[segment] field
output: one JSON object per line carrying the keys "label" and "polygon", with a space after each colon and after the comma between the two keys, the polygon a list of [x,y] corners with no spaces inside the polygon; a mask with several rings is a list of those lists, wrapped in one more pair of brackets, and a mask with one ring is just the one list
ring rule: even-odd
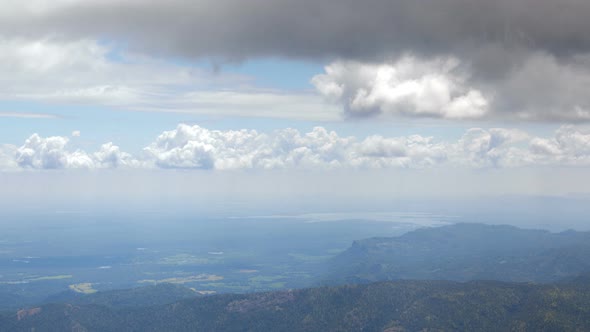
{"label": "field", "polygon": [[177,283],[202,293],[243,293],[315,286],[319,281],[324,262],[349,247],[355,239],[376,236],[391,236],[419,227],[408,223],[358,220],[321,222],[307,222],[305,218],[275,219],[271,218],[170,220],[162,230],[161,221],[155,220],[121,220],[105,219],[81,227],[82,220],[47,220],[44,228],[12,229],[0,239],[0,294],[18,295],[26,301],[43,301],[46,297],[66,291],[85,293],[163,283]]}

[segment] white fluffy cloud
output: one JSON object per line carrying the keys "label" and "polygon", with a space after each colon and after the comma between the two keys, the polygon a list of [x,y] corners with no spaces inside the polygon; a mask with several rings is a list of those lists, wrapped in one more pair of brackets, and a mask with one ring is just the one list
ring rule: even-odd
{"label": "white fluffy cloud", "polygon": [[68,137],[56,136],[44,138],[34,133],[23,145],[15,150],[13,160],[18,167],[26,169],[52,169],[75,168],[114,168],[120,166],[139,166],[138,162],[131,157],[128,153],[121,152],[118,147],[110,143],[104,144],[99,151],[92,155],[80,150],[71,151],[66,148],[69,141]]}
{"label": "white fluffy cloud", "polygon": [[564,126],[557,130],[554,138],[538,138],[516,129],[493,128],[489,129],[471,128],[457,141],[438,141],[434,138],[415,135],[404,137],[394,137],[370,136],[362,140],[352,137],[342,137],[321,127],[317,127],[305,134],[293,129],[286,129],[267,134],[247,130],[233,131],[210,130],[197,126],[180,125],[174,130],[165,132],[144,150],[156,167],[171,168],[232,169],[309,168],[316,169],[351,168],[420,168],[444,166],[476,168],[533,166],[538,165],[590,165],[590,134],[585,134],[573,127]]}
{"label": "white fluffy cloud", "polygon": [[130,167],[141,167],[141,162],[134,158],[131,154],[121,151],[119,147],[115,145],[111,142],[103,144],[98,151],[92,154],[92,158],[94,162],[95,167],[100,168],[107,168]]}
{"label": "white fluffy cloud", "polygon": [[26,140],[24,145],[17,149],[15,158],[19,166],[24,168],[31,167],[29,168],[51,169],[68,167],[73,166],[79,166],[89,160],[85,154],[75,153],[67,153],[64,149],[68,141],[66,137],[53,137],[43,138],[35,134]]}
{"label": "white fluffy cloud", "polygon": [[318,92],[331,102],[342,106],[346,116],[359,117],[391,115],[401,117],[424,117],[448,119],[494,119],[528,121],[578,122],[590,120],[590,96],[587,92],[590,85],[590,53],[580,54],[566,61],[550,54],[536,52],[520,56],[511,69],[497,74],[493,80],[484,80],[471,74],[474,64],[449,57],[438,57],[424,60],[413,56],[404,56],[394,61],[376,64],[350,61],[337,61],[326,66],[323,74],[316,75],[312,80]]}
{"label": "white fluffy cloud", "polygon": [[440,165],[446,162],[451,147],[446,143],[442,142],[437,142],[431,137],[425,137],[418,135],[412,135],[407,137],[391,138],[387,138],[380,136],[370,136],[352,147],[351,155],[355,157],[351,161],[351,166],[361,166],[365,168],[383,168],[396,167],[419,168]]}
{"label": "white fluffy cloud", "polygon": [[464,164],[480,167],[491,166],[495,167],[506,166],[520,166],[525,164],[528,157],[528,151],[513,145],[519,143],[524,142],[529,139],[529,135],[519,130],[513,129],[494,128],[487,130],[479,128],[472,128],[467,131],[458,142],[457,159],[459,160],[464,159]]}
{"label": "white fluffy cloud", "polygon": [[272,135],[262,134],[252,130],[228,131],[209,130],[198,126],[179,125],[175,130],[165,132],[157,138],[155,142],[144,150],[153,157],[157,165],[161,167],[181,167],[210,169],[267,168],[280,168],[304,166],[323,166],[336,165],[346,159],[345,152],[345,147],[349,145],[351,139],[338,137],[334,132],[329,133],[324,128],[318,127],[309,133],[302,135],[296,130],[287,129],[276,132]]}
{"label": "white fluffy cloud", "polygon": [[386,138],[378,136],[372,136],[360,141],[353,137],[341,137],[336,133],[317,126],[310,132],[303,134],[293,129],[280,130],[270,134],[262,134],[255,131],[242,130],[238,131],[213,131],[197,126],[180,125],[174,130],[165,132],[157,138],[153,144],[145,148],[146,153],[154,159],[157,166],[167,168],[237,169],[251,168],[273,169],[282,168],[360,168],[405,167],[421,167],[439,164],[446,159],[446,152],[443,145],[434,143],[432,139],[419,136],[413,136],[401,138]]}
{"label": "white fluffy cloud", "polygon": [[578,130],[572,126],[563,126],[556,131],[554,138],[535,138],[531,140],[531,146],[532,157],[535,163],[540,164],[551,164],[558,163],[566,165],[590,165],[590,132],[583,132]]}
{"label": "white fluffy cloud", "polygon": [[468,77],[460,71],[458,59],[451,58],[439,58],[432,60],[423,60],[410,56],[406,56],[390,64],[367,64],[356,62],[336,62],[326,66],[324,74],[317,75],[311,80],[320,93],[333,101],[343,104],[345,111],[351,116],[365,116],[381,114],[422,117],[457,119],[480,118],[487,114],[490,101],[478,90],[471,87],[467,84]]}
{"label": "white fluffy cloud", "polygon": [[260,133],[254,130],[211,130],[195,125],[180,124],[177,128],[162,133],[137,156],[123,151],[112,143],[103,144],[96,152],[90,153],[69,148],[69,138],[60,136],[44,137],[34,134],[21,146],[0,145],[0,170],[27,169],[102,168],[174,168],[220,170],[253,169],[366,169],[456,167],[463,168],[503,168],[533,166],[590,166],[590,132],[571,126],[564,126],[558,129],[553,137],[536,137],[517,129],[493,128],[489,129],[475,128],[469,129],[456,141],[443,141],[419,135],[396,137],[371,136],[361,139],[354,137],[344,137],[318,126],[306,134],[294,129],[283,129],[268,133]]}

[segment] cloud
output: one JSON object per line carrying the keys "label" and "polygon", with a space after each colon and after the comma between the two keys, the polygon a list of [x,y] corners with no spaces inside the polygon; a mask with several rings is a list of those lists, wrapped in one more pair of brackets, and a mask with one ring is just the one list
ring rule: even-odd
{"label": "cloud", "polygon": [[[0,47],[0,59],[7,77],[21,78],[23,86],[36,85],[34,80],[77,83],[70,85],[58,84],[59,89],[26,91],[13,84],[2,90],[24,97],[54,100],[81,100],[121,106],[163,110],[174,109],[172,101],[183,94],[162,97],[161,85],[187,84],[197,76],[186,68],[154,60],[159,56],[194,60],[208,58],[219,63],[255,58],[276,57],[305,59],[318,62],[332,61],[330,72],[315,79],[319,91],[326,95],[340,94],[346,114],[367,116],[384,113],[410,117],[421,116],[450,119],[497,118],[517,120],[570,122],[590,120],[590,98],[586,92],[590,81],[590,22],[590,3],[578,0],[437,0],[371,0],[360,2],[297,0],[253,0],[246,4],[238,0],[161,1],[65,0],[48,2],[30,0],[26,1],[8,1],[0,14],[0,29],[4,47]],[[95,40],[110,40],[116,49],[125,44],[129,54],[143,54],[144,58],[124,59],[125,66],[109,63],[113,50]],[[415,58],[406,73],[400,67],[407,63],[407,54]],[[449,59],[459,64],[458,68],[444,67]],[[191,111],[188,98],[186,103],[177,109]],[[60,67],[66,75],[51,76]]]}
{"label": "cloud", "polygon": [[[289,118],[321,121],[338,119],[338,110],[324,103],[320,96],[308,92],[292,93],[248,87],[249,78],[229,73],[215,73],[187,64],[174,63],[149,56],[121,51],[114,45],[88,39],[69,41],[56,38],[31,39],[19,38],[4,38],[0,36],[0,71],[4,78],[0,83],[0,99],[34,100],[44,102],[99,105],[127,110],[188,113],[221,116],[263,117],[272,118]],[[0,117],[50,118],[55,116],[42,114],[15,112],[0,112]]]}
{"label": "cloud", "polygon": [[[552,138],[539,138],[517,129],[495,128],[488,129],[476,128],[469,129],[458,141],[438,141],[434,138],[417,135],[402,137],[386,137],[374,135],[361,140],[355,137],[341,137],[336,132],[317,127],[305,134],[293,129],[284,129],[268,134],[245,130],[233,131],[220,131],[182,124],[173,130],[165,132],[144,150],[158,168],[190,168],[223,170],[236,169],[357,169],[450,167],[469,168],[495,168],[552,165],[584,166],[590,163],[590,136],[572,127],[561,127]],[[542,143],[551,147],[544,150],[539,147]],[[543,151],[553,151],[552,155]]]}
{"label": "cloud", "polygon": [[316,127],[305,133],[289,128],[263,133],[252,130],[212,130],[196,125],[179,124],[175,129],[163,132],[139,154],[135,155],[124,151],[111,142],[101,145],[95,153],[69,149],[69,138],[60,136],[44,137],[34,134],[21,146],[0,145],[0,169],[7,170],[30,169],[107,168],[142,169],[146,168],[215,170],[219,171],[253,169],[263,170],[278,169],[323,170],[385,169],[400,168],[411,169],[444,168],[471,169],[536,167],[541,166],[562,166],[585,167],[590,166],[590,133],[579,127],[561,126],[552,137],[537,137],[518,129],[500,128],[470,128],[457,140],[442,141],[430,136],[414,135],[391,137],[372,135],[362,139],[350,135],[345,137],[321,127]]}
{"label": "cloud", "polygon": [[587,92],[590,85],[590,53],[579,54],[571,57],[560,57],[543,52],[536,52],[528,55],[514,68],[504,76],[496,80],[472,82],[488,94],[494,94],[498,96],[492,106],[495,112],[494,117],[526,120],[568,122],[590,121],[590,96]]}
{"label": "cloud", "polygon": [[69,41],[49,37],[36,39],[8,37],[0,38],[0,70],[7,79],[0,82],[2,89],[0,97],[9,98],[39,99],[45,101],[92,102],[108,105],[128,105],[159,91],[163,91],[162,87],[174,85],[188,85],[195,86],[207,79],[214,81],[214,77],[196,69],[176,65],[149,57],[127,53],[115,52],[114,46],[87,39]]}
{"label": "cloud", "polygon": [[477,167],[523,166],[528,164],[528,151],[519,147],[513,145],[517,143],[525,142],[530,138],[528,134],[519,130],[514,129],[494,128],[487,130],[479,128],[472,128],[467,131],[458,142],[458,154],[457,159],[464,159],[463,163],[469,165]]}
{"label": "cloud", "polygon": [[590,27],[587,18],[590,11],[590,4],[577,0],[563,0],[558,3],[552,0],[445,0],[431,1],[395,0],[373,0],[343,3],[335,0],[320,1],[304,0],[251,1],[246,5],[240,0],[158,1],[119,1],[79,0],[75,1],[53,1],[50,5],[42,1],[8,1],[3,11],[0,31],[15,35],[36,36],[49,34],[74,39],[95,36],[123,41],[136,49],[187,57],[218,56],[228,58],[272,56],[319,58],[336,57],[352,59],[371,58],[413,50],[422,54],[440,54],[458,52],[477,52],[482,46],[543,50],[556,55],[569,55],[590,50],[590,37],[585,33]]}
{"label": "cloud", "polygon": [[355,167],[370,168],[390,168],[394,167],[413,168],[420,168],[443,165],[447,160],[450,148],[446,143],[442,142],[437,143],[432,137],[425,137],[418,135],[412,135],[407,137],[391,138],[387,138],[380,136],[369,136],[358,144],[352,147],[352,155],[356,157],[351,161],[351,165]]}
{"label": "cloud", "polygon": [[581,131],[572,126],[563,126],[557,130],[554,138],[534,138],[531,142],[531,150],[535,163],[540,164],[553,164],[557,162],[561,164],[570,165],[590,165],[590,132],[586,131]]}
{"label": "cloud", "polygon": [[71,136],[74,137],[79,137],[81,136],[81,132],[78,130],[76,130],[72,132]]}
{"label": "cloud", "polygon": [[88,168],[92,167],[92,160],[84,152],[76,151],[71,153],[66,151],[65,147],[68,142],[67,138],[58,136],[43,138],[36,134],[26,140],[24,145],[18,148],[15,159],[18,165],[23,168],[49,169],[70,168]]}
{"label": "cloud", "polygon": [[[190,112],[211,114],[300,118],[311,120],[336,119],[323,106],[317,97],[310,94],[285,95],[237,88],[240,83],[220,87],[224,91],[230,91],[234,101],[244,100],[245,110],[218,101],[214,75],[208,75],[175,59],[209,60],[218,63],[256,58],[281,57],[331,63],[324,74],[317,75],[314,82],[320,93],[337,101],[348,116],[387,115],[452,119],[490,119],[563,122],[590,121],[590,98],[586,92],[590,83],[590,26],[590,3],[578,0],[502,0],[496,1],[474,0],[370,0],[362,2],[295,0],[253,0],[246,4],[237,0],[161,1],[67,0],[47,2],[35,0],[11,1],[5,2],[0,18],[0,72],[11,79],[1,89],[3,96],[59,102],[85,102],[136,110]],[[257,99],[266,102],[256,110]]]}
{"label": "cloud", "polygon": [[94,161],[95,167],[100,168],[108,168],[131,167],[135,167],[133,168],[141,167],[141,162],[136,159],[131,154],[121,151],[119,147],[115,145],[111,142],[101,145],[100,149],[92,155]]}
{"label": "cloud", "polygon": [[252,130],[226,131],[209,130],[198,126],[179,125],[175,130],[165,132],[157,138],[155,142],[146,148],[145,152],[154,158],[157,166],[167,168],[171,167],[213,169],[228,169],[257,168],[268,169],[275,168],[327,166],[335,165],[345,158],[343,151],[350,139],[338,137],[334,132],[330,133],[320,127],[315,128],[312,132],[302,135],[296,130],[288,129],[277,131],[272,135],[262,134]]}
{"label": "cloud", "polygon": [[579,55],[567,61],[545,53],[531,53],[523,57],[519,66],[498,77],[483,79],[477,76],[472,65],[454,57],[421,58],[410,55],[384,63],[369,63],[346,61],[336,61],[325,67],[325,72],[314,77],[312,81],[318,92],[331,102],[342,105],[345,115],[352,117],[391,116],[428,117],[432,118],[570,122],[590,120],[590,97],[587,92],[590,82],[590,54]]}
{"label": "cloud", "polygon": [[51,119],[58,118],[58,115],[40,113],[22,112],[0,112],[0,117],[15,118],[36,119]]}
{"label": "cloud", "polygon": [[353,168],[420,167],[435,165],[445,160],[445,150],[430,138],[415,136],[394,139],[377,136],[371,136],[360,142],[355,137],[340,137],[337,133],[318,126],[310,132],[303,134],[293,129],[285,129],[266,134],[246,130],[234,131],[213,131],[197,126],[180,125],[174,130],[165,132],[157,138],[155,142],[146,148],[145,152],[153,158],[158,167],[169,168],[232,169],[276,169],[293,168],[316,169]]}
{"label": "cloud", "polygon": [[104,144],[99,151],[92,155],[80,150],[71,151],[67,149],[69,138],[60,136],[42,137],[37,134],[33,134],[25,143],[14,151],[14,164],[23,169],[64,169],[81,168],[85,169],[98,168],[115,168],[121,166],[139,166],[138,162],[133,159],[129,154],[121,152],[119,148],[111,143]]}
{"label": "cloud", "polygon": [[406,56],[390,64],[366,64],[355,62],[338,62],[328,65],[325,69],[326,73],[315,76],[311,81],[321,94],[332,100],[343,104],[346,114],[354,116],[368,116],[380,114],[457,119],[479,118],[485,116],[488,111],[489,101],[476,89],[471,88],[466,84],[467,78],[460,72],[458,60],[452,58],[428,60],[422,60],[410,56]]}
{"label": "cloud", "polygon": [[174,95],[160,96],[156,99],[148,98],[133,106],[133,109],[144,111],[166,111],[195,114],[205,114],[217,116],[274,118],[314,121],[340,121],[340,111],[338,107],[326,104],[321,96],[306,92],[294,92],[290,93],[272,90],[251,89],[233,90],[209,91],[195,91]]}
{"label": "cloud", "polygon": [[18,166],[16,162],[14,157],[17,149],[15,146],[7,144],[0,144],[0,170],[12,170],[17,168]]}

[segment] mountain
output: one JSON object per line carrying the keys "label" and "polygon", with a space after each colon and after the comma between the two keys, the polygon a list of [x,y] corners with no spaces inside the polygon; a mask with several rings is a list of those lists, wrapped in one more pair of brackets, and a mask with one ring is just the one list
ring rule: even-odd
{"label": "mountain", "polygon": [[354,242],[350,248],[332,259],[326,266],[326,283],[351,283],[406,279],[443,280],[465,281],[470,280],[494,280],[524,282],[551,282],[578,275],[586,271],[590,271],[590,233],[570,231],[556,233],[540,230],[529,230],[508,226],[495,226],[479,224],[457,224],[448,226],[420,229],[394,238],[373,238]]}
{"label": "mountain", "polygon": [[[590,233],[567,231],[561,233],[477,224],[457,224],[443,227],[420,229],[395,238],[373,238],[354,242],[349,249],[330,260],[326,267],[331,273],[327,274],[327,284],[352,283],[346,285],[252,294],[226,294],[203,297],[183,286],[163,284],[126,290],[108,291],[85,295],[67,292],[50,297],[44,304],[28,306],[24,309],[0,312],[0,331],[338,331],[590,331],[590,266]],[[3,294],[4,301],[23,301],[10,294]]]}
{"label": "mountain", "polygon": [[239,295],[219,295],[183,300],[172,304],[135,308],[116,308],[97,305],[50,304],[9,313],[0,314],[0,331],[240,331],[385,331],[389,332],[414,331],[590,331],[590,285],[588,278],[561,283],[549,284],[512,283],[490,281],[475,281],[464,283],[449,281],[398,281]]}

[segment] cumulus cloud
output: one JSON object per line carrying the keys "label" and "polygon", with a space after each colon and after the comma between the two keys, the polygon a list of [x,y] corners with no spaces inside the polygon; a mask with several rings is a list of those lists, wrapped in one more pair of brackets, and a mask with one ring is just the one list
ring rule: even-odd
{"label": "cumulus cloud", "polygon": [[[223,170],[234,169],[272,169],[295,168],[314,169],[355,168],[418,168],[441,167],[493,168],[544,165],[587,165],[590,157],[589,136],[572,127],[563,127],[556,131],[555,137],[546,139],[536,137],[517,129],[494,128],[488,129],[472,128],[456,141],[442,141],[419,135],[400,137],[386,137],[374,135],[361,140],[355,137],[341,137],[336,132],[317,127],[305,134],[293,129],[279,130],[269,134],[246,130],[232,131],[209,130],[196,125],[192,126],[182,124],[173,130],[164,132],[149,146],[144,149],[149,158],[159,168],[190,168]],[[544,149],[540,148],[542,144],[550,147]]]}
{"label": "cumulus cloud", "polygon": [[528,151],[519,147],[515,147],[514,144],[524,142],[529,139],[529,135],[519,130],[514,129],[494,128],[487,130],[479,128],[472,128],[467,131],[458,142],[458,159],[464,159],[466,163],[477,167],[494,166],[492,167],[509,166],[521,166],[527,164],[528,155]]}
{"label": "cumulus cloud", "polygon": [[459,69],[459,60],[452,58],[442,58],[431,60],[423,60],[410,56],[406,56],[391,64],[366,64],[355,62],[338,62],[331,64],[325,68],[326,73],[315,76],[312,81],[320,93],[328,98],[343,104],[347,113],[354,116],[367,116],[383,113],[393,115],[405,115],[421,117],[430,117],[458,119],[483,117],[488,111],[489,100],[482,95],[481,91],[472,88],[466,83],[467,78]]}
{"label": "cumulus cloud", "polygon": [[441,165],[448,160],[449,146],[445,143],[436,143],[432,137],[425,137],[418,135],[412,135],[408,137],[388,138],[380,136],[369,136],[358,144],[354,146],[352,154],[355,158],[351,161],[351,165],[356,167],[361,166],[365,168],[388,168],[393,167],[420,168]]}
{"label": "cumulus cloud", "polygon": [[134,157],[130,154],[125,152],[122,152],[119,147],[115,145],[111,142],[103,144],[98,151],[92,154],[93,159],[95,167],[100,168],[107,168],[130,167],[141,167],[141,162]]}
{"label": "cumulus cloud", "polygon": [[[62,168],[71,165],[78,165],[82,163],[86,160],[85,155],[73,154],[66,153],[64,149],[68,141],[68,139],[64,137],[57,137],[41,138],[39,135],[35,134],[26,140],[24,145],[19,148],[16,153],[16,160],[19,166],[25,168],[40,168],[44,169],[49,168]],[[68,163],[68,157],[74,157],[73,163]]]}
{"label": "cumulus cloud", "polygon": [[538,137],[517,129],[497,128],[470,128],[457,140],[440,140],[433,137],[418,135],[391,137],[373,135],[363,138],[344,136],[321,127],[316,127],[305,133],[289,128],[262,134],[254,130],[212,130],[196,125],[179,124],[175,129],[163,132],[138,155],[129,154],[110,142],[102,145],[94,152],[90,153],[77,149],[69,149],[69,138],[60,136],[42,137],[34,133],[22,146],[0,145],[0,170],[27,169],[104,168],[139,168],[231,170],[256,169],[260,170],[281,169],[329,170],[336,169],[379,169],[398,168],[419,169],[443,167],[466,168],[503,168],[548,166],[590,166],[590,133],[578,127],[561,126],[552,137]]}
{"label": "cumulus cloud", "polygon": [[281,130],[269,135],[250,130],[228,131],[209,130],[198,126],[190,126],[181,124],[174,130],[165,132],[157,138],[155,142],[146,148],[145,152],[154,158],[159,167],[181,167],[211,169],[268,168],[307,167],[337,165],[346,159],[345,149],[351,142],[353,138],[340,138],[336,133],[327,131],[323,128],[317,127],[312,131],[303,135],[296,130],[290,129]]}
{"label": "cumulus cloud", "polygon": [[145,148],[145,152],[155,160],[155,165],[165,168],[192,168],[225,170],[230,169],[275,169],[294,168],[315,169],[413,167],[418,168],[438,165],[445,161],[447,152],[442,144],[433,142],[433,138],[418,136],[395,138],[386,138],[379,136],[371,136],[361,141],[354,137],[342,137],[333,131],[328,131],[322,127],[317,127],[305,134],[293,129],[278,130],[271,134],[266,134],[248,130],[232,131],[213,131],[197,126],[180,125],[174,130],[165,132],[157,138],[153,144]]}
{"label": "cumulus cloud", "polygon": [[586,131],[581,131],[572,126],[564,126],[557,130],[553,138],[537,138],[532,139],[530,147],[535,163],[540,164],[550,164],[558,163],[568,165],[590,165],[590,132]]}
{"label": "cumulus cloud", "polygon": [[590,85],[590,54],[579,55],[567,61],[546,53],[533,53],[524,56],[517,67],[498,77],[481,79],[467,61],[452,57],[422,58],[406,55],[399,59],[383,63],[373,63],[337,61],[326,66],[324,73],[316,75],[312,80],[318,92],[330,101],[342,105],[346,115],[356,117],[389,115],[454,119],[491,119],[537,121],[562,121],[569,122],[590,120],[590,96],[587,92]]}
{"label": "cumulus cloud", "polygon": [[113,168],[121,166],[139,165],[129,154],[121,152],[117,146],[114,146],[110,143],[103,145],[100,150],[92,155],[80,150],[70,151],[67,147],[69,138],[60,136],[42,137],[37,134],[33,134],[25,143],[14,151],[13,161],[19,168],[30,169],[50,169],[83,168],[87,169],[94,168]]}

